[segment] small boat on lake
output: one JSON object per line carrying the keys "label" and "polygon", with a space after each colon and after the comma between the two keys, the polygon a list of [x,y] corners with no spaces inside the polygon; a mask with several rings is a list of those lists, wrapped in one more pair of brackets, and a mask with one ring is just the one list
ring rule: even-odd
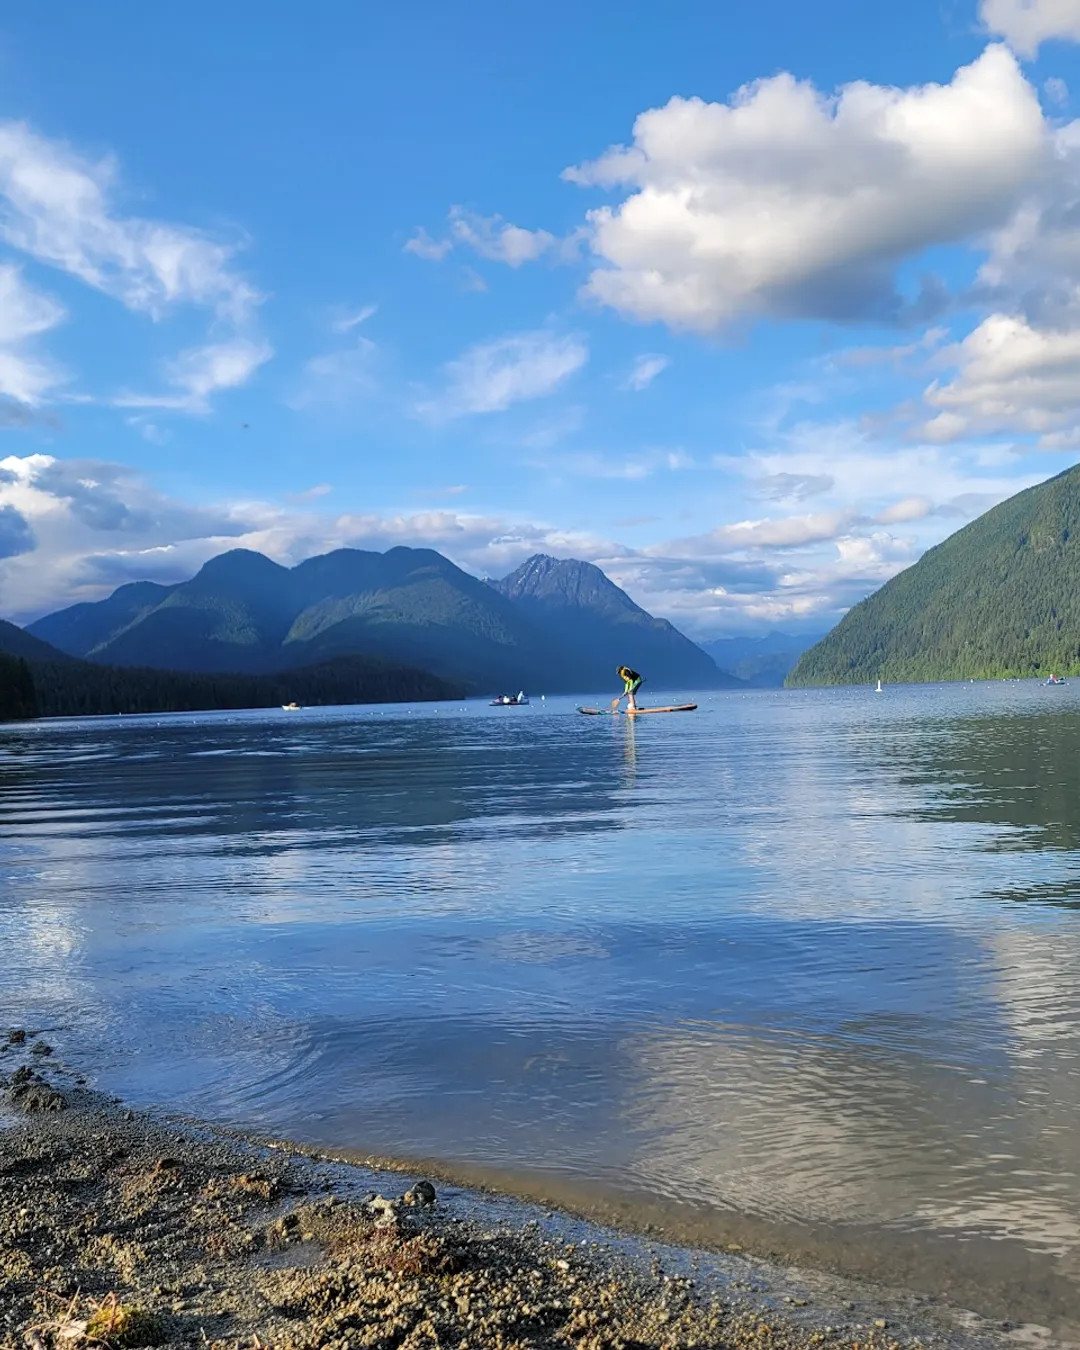
{"label": "small boat on lake", "polygon": [[1066,681],[1064,677],[1059,677],[1052,673],[1045,682],[1048,686],[1065,685]]}
{"label": "small boat on lake", "polygon": [[516,696],[510,695],[505,695],[499,696],[491,700],[490,706],[521,706],[529,704],[529,700],[522,690]]}
{"label": "small boat on lake", "polygon": [[303,707],[294,701],[284,705],[281,705],[283,711],[300,711]]}

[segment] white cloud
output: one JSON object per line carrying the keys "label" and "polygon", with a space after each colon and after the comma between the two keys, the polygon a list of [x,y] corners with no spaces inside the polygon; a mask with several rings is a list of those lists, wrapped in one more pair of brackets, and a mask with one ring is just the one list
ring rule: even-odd
{"label": "white cloud", "polygon": [[450,230],[455,241],[473,248],[481,257],[506,264],[514,268],[537,259],[552,248],[556,242],[554,236],[543,230],[529,230],[504,221],[501,216],[484,217],[455,205],[450,212]]}
{"label": "white cloud", "polygon": [[706,332],[744,317],[893,318],[905,309],[893,275],[899,263],[932,246],[965,239],[1004,222],[1023,196],[1050,169],[1051,145],[1038,100],[1007,48],[993,45],[949,82],[896,90],[857,81],[830,98],[786,73],[747,86],[727,105],[679,97],[636,118],[632,148],[615,147],[595,162],[566,172],[579,185],[632,189],[624,202],[589,212],[592,250],[601,261],[588,280],[586,294],[631,318]]}
{"label": "white cloud", "polygon": [[115,406],[156,408],[195,413],[207,413],[210,408],[210,398],[215,392],[243,385],[259,367],[271,358],[273,350],[266,342],[239,337],[220,342],[211,343],[185,351],[166,364],[166,379],[176,392],[158,395],[122,394],[114,400]]}
{"label": "white cloud", "polygon": [[543,330],[516,334],[476,345],[445,367],[446,389],[438,398],[421,403],[416,410],[423,416],[439,420],[466,415],[503,411],[515,403],[534,399],[551,393],[585,365],[588,359],[588,349],[582,339],[572,335],[558,336]]}
{"label": "white cloud", "polygon": [[333,331],[340,334],[346,334],[356,327],[362,324],[375,315],[378,309],[377,305],[369,304],[364,306],[358,311],[344,315],[334,321],[331,326]]}
{"label": "white cloud", "polygon": [[1015,50],[1026,56],[1035,56],[1041,43],[1055,38],[1080,42],[1080,0],[981,0],[980,17],[991,33],[1004,37]]}
{"label": "white cloud", "polygon": [[666,356],[655,354],[642,354],[636,360],[633,368],[625,383],[625,387],[636,392],[643,390],[660,374],[670,365],[670,359]]}
{"label": "white cloud", "polygon": [[[405,250],[428,261],[440,261],[458,245],[473,249],[481,257],[517,268],[553,250],[558,243],[555,237],[543,229],[529,230],[506,221],[499,215],[485,217],[456,204],[449,211],[449,236],[437,241],[421,226],[405,245]],[[476,278],[480,285],[471,284],[473,289],[487,289],[481,279]]]}
{"label": "white cloud", "polygon": [[32,351],[32,340],[59,324],[65,318],[65,312],[59,304],[30,287],[25,281],[20,270],[12,264],[0,264],[0,395],[33,408],[65,377],[57,366]]}
{"label": "white cloud", "polygon": [[404,244],[404,250],[428,261],[439,261],[449,253],[454,247],[453,239],[434,240],[423,227],[419,227],[413,236]]}
{"label": "white cloud", "polygon": [[722,526],[702,536],[680,541],[680,551],[686,554],[714,556],[747,549],[789,549],[836,539],[849,531],[856,518],[855,512],[833,511],[792,517],[748,520]]}
{"label": "white cloud", "polygon": [[1061,330],[1039,329],[1020,317],[996,314],[989,317],[945,355],[958,372],[950,382],[930,384],[924,400],[937,414],[919,428],[919,434],[932,441],[947,442],[976,435],[1005,433],[1036,435],[1045,448],[1071,443],[1080,415],[1080,326]]}
{"label": "white cloud", "polygon": [[159,316],[172,304],[184,302],[208,307],[232,322],[242,321],[261,297],[230,265],[236,246],[216,242],[196,229],[118,213],[111,202],[118,174],[112,161],[90,163],[65,146],[39,135],[23,122],[0,122],[0,234],[9,244],[41,261],[59,268],[134,308]]}
{"label": "white cloud", "polygon": [[921,496],[909,496],[894,502],[878,515],[877,520],[883,524],[908,523],[924,519],[935,512],[934,503],[928,498]]}

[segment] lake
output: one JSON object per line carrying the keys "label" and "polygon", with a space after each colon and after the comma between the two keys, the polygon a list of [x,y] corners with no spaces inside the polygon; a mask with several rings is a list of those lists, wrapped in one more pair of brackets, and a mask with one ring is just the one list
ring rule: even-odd
{"label": "lake", "polygon": [[701,693],[698,713],[644,719],[580,718],[567,697],[501,710],[478,704],[95,719],[0,727],[0,1024],[46,1027],[58,1053],[123,1098],[350,1151],[441,1161],[452,1172],[696,1244],[734,1243],[948,1297],[992,1316],[1080,1326],[1080,682],[1053,690],[1030,682],[861,689]]}

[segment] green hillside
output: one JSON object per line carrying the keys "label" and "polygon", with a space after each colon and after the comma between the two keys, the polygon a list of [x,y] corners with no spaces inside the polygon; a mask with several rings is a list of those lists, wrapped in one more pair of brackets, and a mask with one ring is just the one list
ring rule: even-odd
{"label": "green hillside", "polygon": [[1051,673],[1080,674],[1080,465],[1007,500],[957,532],[851,610],[824,639],[804,654],[785,682],[790,686],[943,680],[1043,676]]}

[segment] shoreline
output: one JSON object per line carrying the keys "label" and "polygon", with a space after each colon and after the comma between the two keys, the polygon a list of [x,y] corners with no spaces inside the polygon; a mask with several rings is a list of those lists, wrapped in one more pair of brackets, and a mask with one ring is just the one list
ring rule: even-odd
{"label": "shoreline", "polygon": [[769,1262],[747,1255],[672,1246],[494,1190],[428,1178],[378,1159],[363,1163],[306,1145],[258,1139],[234,1130],[130,1108],[89,1088],[29,1031],[0,1056],[0,1346],[29,1350],[97,1344],[307,1350],[369,1346],[397,1350],[544,1350],[807,1350],[821,1346],[845,1350],[988,1350],[992,1347],[1054,1343],[1046,1328],[1030,1325],[1007,1329],[939,1300]]}

